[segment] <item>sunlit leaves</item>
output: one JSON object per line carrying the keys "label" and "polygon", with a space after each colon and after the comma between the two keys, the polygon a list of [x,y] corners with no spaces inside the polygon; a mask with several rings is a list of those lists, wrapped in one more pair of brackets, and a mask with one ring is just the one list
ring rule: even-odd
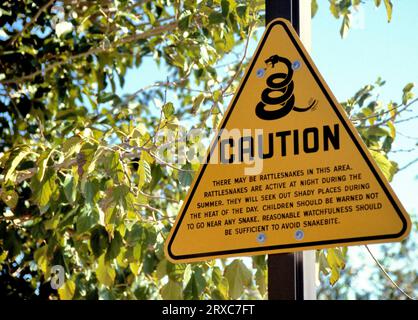
{"label": "sunlit leaves", "polygon": [[408,83],[403,89],[403,90],[402,102],[405,106],[414,96],[413,92],[410,91],[414,88],[414,83]]}
{"label": "sunlit leaves", "polygon": [[259,292],[262,297],[266,295],[267,291],[267,262],[265,254],[260,256],[254,256],[253,259],[253,266],[256,270],[255,279],[256,284]]}
{"label": "sunlit leaves", "polygon": [[99,282],[105,286],[110,287],[113,285],[115,279],[116,273],[115,269],[112,266],[110,262],[107,262],[104,255],[103,255],[99,257],[98,261],[98,265],[96,271],[96,276]]}
{"label": "sunlit leaves", "polygon": [[313,18],[316,14],[318,10],[318,5],[317,0],[311,0],[311,17]]}
{"label": "sunlit leaves", "polygon": [[215,287],[212,292],[212,295],[214,299],[224,300],[229,299],[229,286],[228,279],[222,275],[222,270],[218,267],[213,267],[212,271],[212,275],[211,279]]}
{"label": "sunlit leaves", "polygon": [[76,201],[77,195],[77,177],[79,176],[69,174],[67,175],[66,175],[64,180],[62,184],[67,201],[71,204],[72,204]]}
{"label": "sunlit leaves", "polygon": [[392,17],[392,13],[393,5],[391,1],[392,0],[383,0],[385,5],[387,14],[388,22],[390,22]]}
{"label": "sunlit leaves", "polygon": [[252,279],[253,277],[251,272],[248,268],[243,262],[244,261],[236,259],[225,268],[225,276],[228,280],[229,286],[229,294],[232,299],[236,299],[241,296],[244,290],[251,285]]}
{"label": "sunlit leaves", "polygon": [[5,162],[4,168],[6,173],[4,179],[5,183],[6,182],[10,181],[15,182],[16,176],[16,169],[22,160],[30,153],[30,149],[26,146],[20,146],[15,148],[8,154],[7,155],[7,159]]}
{"label": "sunlit leaves", "polygon": [[47,151],[42,154],[41,155],[37,161],[38,171],[36,175],[39,181],[42,181],[44,177],[45,172],[47,167],[48,161],[50,157],[53,152],[53,150],[49,150],[51,151]]}
{"label": "sunlit leaves", "polygon": [[192,183],[193,179],[193,173],[191,170],[191,166],[192,165],[188,164],[184,166],[183,166],[182,170],[178,173],[179,181],[182,186],[188,186]]}
{"label": "sunlit leaves", "polygon": [[[86,208],[81,209],[81,213],[78,216],[76,222],[76,229],[77,233],[82,234],[90,230],[94,227],[99,224],[99,215],[98,211],[94,209],[89,206],[84,207]],[[91,245],[93,252],[96,252],[95,256],[99,256],[102,252],[101,246],[106,247],[104,244],[106,238],[100,240],[101,235],[96,228],[91,235],[92,236],[90,240]],[[103,245],[101,244],[103,241]],[[94,239],[93,237],[94,234]]]}
{"label": "sunlit leaves", "polygon": [[[362,2],[359,0],[329,0],[329,8],[332,15],[337,19],[342,18],[342,23],[340,29],[340,33],[341,37],[346,37],[347,33],[350,28],[350,18],[354,10],[356,10],[357,6],[362,5]],[[384,2],[386,10],[388,22],[390,22],[392,18],[392,12],[393,6],[391,0],[383,0]],[[316,0],[311,0],[311,8],[312,16],[314,16],[318,9],[318,3],[323,3]],[[375,7],[379,7],[382,1],[382,0],[374,0]]]}
{"label": "sunlit leaves", "polygon": [[170,103],[166,103],[163,107],[163,112],[166,119],[171,119],[174,114],[175,111],[173,103],[169,102]]}
{"label": "sunlit leaves", "polygon": [[149,164],[146,160],[142,159],[138,161],[138,168],[137,172],[139,177],[138,184],[138,188],[142,188],[145,184],[150,182],[152,178],[151,172],[151,168]]}
{"label": "sunlit leaves", "polygon": [[198,267],[194,267],[189,280],[186,286],[184,293],[186,299],[199,299],[201,296],[206,287],[206,280],[203,274],[203,270],[202,269]]}
{"label": "sunlit leaves", "polygon": [[370,150],[371,153],[374,159],[382,171],[382,172],[388,181],[392,181],[394,174],[398,171],[398,167],[396,163],[392,161],[389,160],[385,155],[380,152],[374,151],[375,150]]}
{"label": "sunlit leaves", "polygon": [[58,186],[56,180],[57,179],[55,170],[48,168],[45,173],[43,181],[39,181],[35,175],[32,179],[31,188],[32,188],[33,196],[34,200],[41,209],[43,209],[50,204],[53,199],[52,198],[55,194],[57,190]]}
{"label": "sunlit leaves", "polygon": [[47,254],[48,246],[44,245],[36,250],[34,254],[34,259],[38,267],[44,274],[47,272],[48,264],[48,258]]}
{"label": "sunlit leaves", "polygon": [[58,293],[61,300],[71,300],[73,297],[75,293],[76,286],[74,282],[70,279],[69,278],[63,285],[63,286],[58,289]]}
{"label": "sunlit leaves", "polygon": [[183,298],[183,289],[181,283],[173,281],[174,280],[169,280],[161,289],[161,295],[163,299],[172,300],[182,300]]}
{"label": "sunlit leaves", "polygon": [[332,286],[339,280],[340,276],[340,272],[345,268],[347,256],[347,250],[346,246],[341,248],[332,248],[325,250],[321,250],[317,252],[317,259],[319,266],[319,271],[323,273],[324,275],[329,276],[329,281]]}

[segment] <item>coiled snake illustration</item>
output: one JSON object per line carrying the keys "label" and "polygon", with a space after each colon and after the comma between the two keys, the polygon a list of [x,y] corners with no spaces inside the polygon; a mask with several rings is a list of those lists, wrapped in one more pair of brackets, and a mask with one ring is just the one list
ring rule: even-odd
{"label": "coiled snake illustration", "polygon": [[[292,77],[294,72],[291,61],[283,57],[277,55],[273,55],[266,60],[265,61],[266,65],[270,65],[273,69],[276,63],[283,63],[287,68],[287,73],[279,72],[270,75],[266,81],[267,88],[261,93],[261,100],[256,107],[256,115],[263,120],[275,120],[283,117],[290,113],[293,110],[299,112],[305,112],[311,109],[317,105],[317,101],[312,99],[311,100],[309,106],[305,107],[299,107],[295,106],[294,85]],[[267,110],[265,105],[276,105],[280,107],[273,110]],[[281,92],[281,96],[271,96],[271,94],[277,92]]]}

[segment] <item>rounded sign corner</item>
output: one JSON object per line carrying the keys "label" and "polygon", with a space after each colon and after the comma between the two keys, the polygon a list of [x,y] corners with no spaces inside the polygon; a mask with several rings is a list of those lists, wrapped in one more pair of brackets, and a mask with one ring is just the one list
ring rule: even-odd
{"label": "rounded sign corner", "polygon": [[171,240],[167,241],[166,246],[165,244],[164,249],[165,257],[172,263],[179,263],[181,262],[179,258],[172,252],[172,240],[174,239],[169,239]]}

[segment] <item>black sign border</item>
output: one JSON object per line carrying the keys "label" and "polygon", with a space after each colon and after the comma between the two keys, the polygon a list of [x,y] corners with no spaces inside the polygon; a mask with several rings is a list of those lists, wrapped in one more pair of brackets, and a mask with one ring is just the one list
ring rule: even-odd
{"label": "black sign border", "polygon": [[362,237],[341,239],[337,239],[322,241],[306,242],[278,245],[254,247],[249,248],[191,254],[181,255],[174,255],[171,249],[177,233],[190,203],[208,164],[214,147],[217,145],[220,135],[217,136],[212,145],[212,151],[208,153],[206,161],[195,183],[182,212],[182,214],[169,241],[167,248],[167,252],[172,260],[178,260],[195,259],[207,257],[220,257],[224,255],[232,255],[261,252],[273,250],[280,250],[294,248],[320,246],[336,244],[346,244],[378,240],[399,238],[407,231],[408,225],[407,221],[400,208],[373,165],[361,146],[354,134],[339,111],[333,100],[320,79],[309,61],[293,35],[287,24],[282,19],[271,21],[261,42],[249,68],[245,75],[244,81],[240,87],[224,120],[220,129],[224,129],[244,88],[247,81],[262,50],[270,32],[274,26],[281,25],[284,29],[317,83],[326,97],[328,101],[360,153],[364,159],[395,209],[403,224],[401,231],[395,234]]}

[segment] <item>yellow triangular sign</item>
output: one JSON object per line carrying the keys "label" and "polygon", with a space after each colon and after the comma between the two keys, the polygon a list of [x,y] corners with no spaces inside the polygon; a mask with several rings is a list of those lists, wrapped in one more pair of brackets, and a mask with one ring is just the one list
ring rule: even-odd
{"label": "yellow triangular sign", "polygon": [[166,255],[172,262],[188,262],[233,256],[243,256],[293,251],[347,245],[399,241],[409,233],[411,224],[407,214],[345,113],[336,100],[301,43],[296,33],[287,21],[279,19],[269,24],[220,126],[221,129],[212,142],[205,163],[200,167],[166,243]]}

